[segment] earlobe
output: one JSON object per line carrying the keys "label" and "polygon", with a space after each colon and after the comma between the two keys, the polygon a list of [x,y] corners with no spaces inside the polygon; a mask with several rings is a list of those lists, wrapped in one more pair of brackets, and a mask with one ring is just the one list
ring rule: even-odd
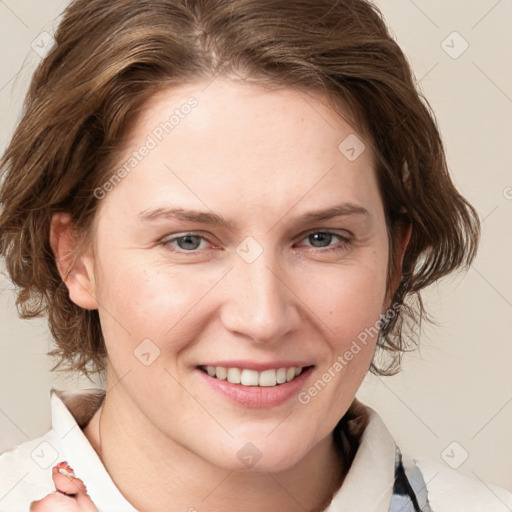
{"label": "earlobe", "polygon": [[72,301],[79,306],[85,309],[93,310],[98,308],[96,297],[92,255],[88,254],[78,254],[79,246],[79,242],[76,237],[69,214],[63,213],[56,213],[52,218],[50,233],[50,243],[59,273],[69,292],[69,296]]}
{"label": "earlobe", "polygon": [[399,245],[399,261],[398,270],[401,275],[404,256],[411,238],[412,230],[412,224],[409,222],[404,223],[400,226]]}
{"label": "earlobe", "polygon": [[395,261],[392,262],[393,267],[392,276],[392,280],[388,289],[388,300],[390,308],[392,299],[400,284],[403,268],[403,262],[406,251],[412,235],[412,223],[403,221],[399,225],[397,230],[396,239],[394,240],[395,246],[394,257]]}

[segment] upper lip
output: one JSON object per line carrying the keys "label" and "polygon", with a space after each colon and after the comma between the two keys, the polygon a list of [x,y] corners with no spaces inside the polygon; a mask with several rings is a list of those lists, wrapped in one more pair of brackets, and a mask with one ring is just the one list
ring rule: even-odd
{"label": "upper lip", "polygon": [[205,363],[198,365],[204,367],[211,366],[215,367],[236,368],[256,370],[256,371],[260,372],[271,369],[298,367],[302,368],[314,365],[310,362],[294,360],[280,360],[268,362],[258,362],[246,360],[232,360],[228,361],[216,361]]}

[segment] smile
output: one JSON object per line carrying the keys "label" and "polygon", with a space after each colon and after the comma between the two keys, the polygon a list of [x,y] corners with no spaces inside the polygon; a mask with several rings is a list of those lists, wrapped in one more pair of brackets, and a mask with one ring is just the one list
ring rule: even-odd
{"label": "smile", "polygon": [[300,375],[305,368],[300,367],[284,367],[277,369],[268,369],[260,372],[252,369],[245,369],[234,367],[229,368],[220,366],[199,366],[199,369],[210,376],[220,380],[224,380],[230,383],[246,386],[273,387],[290,382]]}

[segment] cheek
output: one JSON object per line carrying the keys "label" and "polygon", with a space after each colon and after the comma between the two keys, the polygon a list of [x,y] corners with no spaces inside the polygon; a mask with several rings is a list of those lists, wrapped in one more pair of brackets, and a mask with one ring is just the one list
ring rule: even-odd
{"label": "cheek", "polygon": [[298,401],[310,417],[318,418],[317,431],[325,435],[331,425],[335,425],[350,405],[366,374],[373,358],[378,336],[378,326],[385,296],[385,277],[386,261],[376,260],[369,264],[353,263],[337,269],[329,275],[321,275],[307,298],[318,306],[315,312],[323,321],[325,337],[328,347],[328,352],[317,372],[317,377],[298,395]]}
{"label": "cheek", "polygon": [[375,257],[367,259],[366,263],[362,261],[352,261],[333,268],[329,272],[303,273],[301,289],[307,292],[304,298],[305,304],[311,304],[314,311],[325,326],[333,345],[337,345],[341,348],[350,340],[358,336],[361,331],[377,322],[382,314],[385,302],[387,258],[383,259]]}
{"label": "cheek", "polygon": [[[180,349],[179,344],[185,345],[199,328],[198,313],[201,309],[201,300],[216,283],[215,276],[204,275],[192,266],[177,268],[156,264],[136,255],[131,255],[124,258],[111,258],[107,264],[102,266],[97,288],[104,335],[108,346],[108,340],[124,339],[123,350],[129,347],[132,351],[143,339],[150,339],[159,346],[168,345],[170,340],[175,351]],[[190,322],[190,318],[195,318],[196,322]]]}

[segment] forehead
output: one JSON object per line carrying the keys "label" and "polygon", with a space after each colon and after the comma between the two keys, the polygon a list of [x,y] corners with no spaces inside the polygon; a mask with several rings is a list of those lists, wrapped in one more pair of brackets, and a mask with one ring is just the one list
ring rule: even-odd
{"label": "forehead", "polygon": [[207,206],[216,210],[230,205],[259,207],[280,214],[301,202],[317,209],[329,203],[338,204],[344,199],[351,203],[380,204],[371,150],[362,137],[330,106],[325,97],[288,88],[270,90],[254,84],[218,78],[211,82],[198,83],[159,91],[144,104],[131,131],[125,149],[118,162],[118,167],[126,166],[128,176],[114,189],[114,194],[124,194],[130,205],[138,204],[146,209],[152,205],[142,205],[143,201],[154,203],[179,199],[190,207]]}
{"label": "forehead", "polygon": [[[355,136],[357,131],[347,120],[341,106],[341,99],[336,100],[338,113],[334,109],[326,95],[318,91],[286,87],[265,87],[256,83],[239,80],[234,81],[224,77],[219,77],[209,82],[200,82],[161,90],[150,97],[141,107],[136,121],[131,131],[130,141],[134,143],[149,134],[169,146],[182,135],[195,138],[198,144],[200,140],[222,142],[223,149],[237,141],[243,140],[244,144],[237,149],[244,151],[247,158],[257,150],[281,150],[274,154],[275,159],[283,152],[295,149],[298,153],[314,150],[312,156],[333,152],[338,155],[340,140],[350,135]],[[372,153],[368,150],[365,155],[366,159],[372,160]],[[212,152],[216,147],[209,147]]]}

